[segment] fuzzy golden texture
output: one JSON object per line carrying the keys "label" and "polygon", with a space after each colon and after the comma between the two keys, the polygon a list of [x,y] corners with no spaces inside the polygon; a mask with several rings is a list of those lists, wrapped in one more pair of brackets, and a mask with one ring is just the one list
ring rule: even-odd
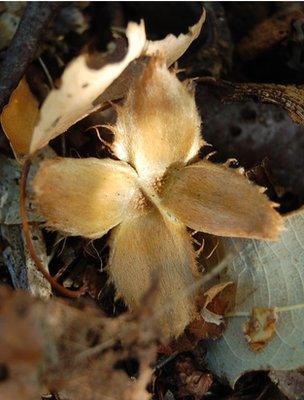
{"label": "fuzzy golden texture", "polygon": [[149,289],[154,277],[158,284],[155,308],[156,312],[162,322],[162,326],[165,333],[176,336],[182,333],[186,325],[193,319],[195,312],[193,297],[194,291],[192,285],[196,282],[195,273],[196,268],[195,257],[190,238],[183,224],[174,222],[163,216],[155,209],[151,209],[150,211],[136,214],[122,222],[112,233],[110,244],[111,250],[108,268],[109,274],[118,292],[122,294],[125,301],[131,308],[137,308],[142,306],[142,298]]}
{"label": "fuzzy golden texture", "polygon": [[118,109],[118,116],[117,123],[114,129],[115,134],[114,151],[119,158],[131,163],[141,177],[150,179],[161,176],[172,163],[184,163],[196,155],[203,142],[200,133],[200,127],[201,121],[196,106],[194,96],[190,93],[185,85],[179,81],[173,73],[169,72],[163,59],[155,56],[147,66],[142,75],[131,89],[124,105]]}
{"label": "fuzzy golden texture", "polygon": [[163,205],[169,209],[172,213],[192,229],[221,236],[243,237],[272,240],[276,239],[282,227],[282,217],[274,210],[273,205],[261,191],[259,187],[255,186],[239,173],[222,165],[217,165],[207,161],[200,161],[196,163],[172,172],[171,176],[163,192]]}
{"label": "fuzzy golden texture", "polygon": [[93,158],[80,159],[56,158],[49,160],[43,161],[34,179],[33,184],[35,195],[35,202],[41,215],[46,218],[46,226],[52,229],[59,230],[69,235],[79,235],[89,238],[96,238],[100,237],[123,220],[127,212],[127,206],[137,190],[135,184],[134,171],[127,164],[109,159],[101,160]]}
{"label": "fuzzy golden texture", "polygon": [[34,190],[36,194],[36,202],[49,227],[74,235],[95,238],[99,237],[112,228],[110,245],[109,274],[118,292],[131,309],[137,308],[153,282],[152,278],[159,278],[156,299],[156,314],[165,333],[177,337],[195,316],[195,298],[197,291],[192,286],[196,281],[197,272],[193,248],[185,226],[216,235],[268,239],[275,239],[281,227],[281,218],[259,188],[238,173],[224,166],[215,165],[207,161],[193,162],[203,141],[200,135],[200,119],[195,105],[194,94],[168,70],[162,58],[158,56],[151,59],[140,78],[133,84],[124,105],[118,108],[117,124],[112,128],[115,134],[114,149],[121,161],[89,159],[60,159],[43,162],[34,181]]}

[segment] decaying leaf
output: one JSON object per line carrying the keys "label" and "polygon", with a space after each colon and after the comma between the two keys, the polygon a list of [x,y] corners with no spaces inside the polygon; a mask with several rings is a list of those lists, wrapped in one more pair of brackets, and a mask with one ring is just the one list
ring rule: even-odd
{"label": "decaying leaf", "polygon": [[29,153],[33,131],[38,119],[39,110],[38,107],[38,102],[35,97],[31,92],[27,82],[24,77],[11,95],[8,105],[3,110],[1,117],[1,122],[3,129],[11,144],[13,150],[17,159],[21,160],[25,155]]}
{"label": "decaying leaf", "polygon": [[169,345],[161,347],[160,352],[169,355],[175,352],[182,352],[194,350],[199,342],[200,341],[210,339],[214,340],[220,338],[225,329],[225,321],[224,317],[227,312],[232,309],[234,293],[234,286],[231,281],[214,285],[204,293],[202,289],[197,298],[197,305],[199,312],[197,316],[187,327],[184,333],[179,337],[170,341]]}
{"label": "decaying leaf", "polygon": [[252,314],[249,321],[247,321],[243,327],[246,339],[249,344],[250,348],[254,351],[258,351],[267,345],[274,335],[276,327],[278,316],[274,308],[254,307],[252,310]]}
{"label": "decaying leaf", "polygon": [[260,83],[261,84],[249,83],[237,83],[220,80],[215,80],[211,78],[202,78],[202,82],[218,87],[222,91],[220,94],[224,101],[231,101],[240,102],[249,99],[253,99],[262,103],[269,103],[277,105],[286,110],[293,121],[304,126],[304,89],[303,85],[296,86],[292,85],[266,84]]}
{"label": "decaying leaf", "polygon": [[[14,288],[28,290],[33,295],[42,298],[49,298],[51,295],[51,286],[37,269],[29,253],[22,237],[22,229],[20,225],[2,225],[0,232],[7,245],[3,252],[3,257],[6,265],[11,277]],[[45,268],[48,272],[48,259],[43,236],[40,227],[36,224],[32,226],[32,231],[35,238],[35,246],[37,253]]]}
{"label": "decaying leaf", "polygon": [[289,36],[291,36],[292,28],[292,23],[296,20],[302,20],[304,16],[303,10],[301,6],[295,3],[291,3],[291,7],[282,8],[279,12],[264,20],[259,24],[244,38],[243,38],[236,48],[240,56],[245,60],[250,60],[272,48],[276,44],[281,42]]}
{"label": "decaying leaf", "polygon": [[180,384],[178,384],[178,395],[181,398],[188,396],[190,396],[195,400],[199,400],[203,398],[203,397],[209,389],[213,382],[213,378],[211,374],[199,370],[195,365],[193,361],[190,357],[185,356],[176,361],[176,366],[177,374],[176,372],[177,377],[175,378],[177,382],[180,381]]}
{"label": "decaying leaf", "polygon": [[141,55],[146,41],[145,30],[143,22],[141,24],[129,23],[126,30],[126,35],[128,39],[128,49],[126,55],[119,61],[115,63],[106,63],[99,69],[89,68],[86,56],[82,55],[75,59],[65,70],[61,78],[61,83],[59,89],[54,89],[49,93],[40,110],[38,123],[35,127],[30,147],[30,152],[32,153],[46,145],[49,141],[65,131],[72,125],[99,107],[94,104],[94,100],[115,80],[128,65],[133,60]]}
{"label": "decaying leaf", "polygon": [[294,371],[271,371],[269,374],[270,379],[276,384],[282,393],[290,400],[302,400],[304,395],[304,373],[303,369],[299,369]]}
{"label": "decaying leaf", "polygon": [[[154,362],[159,331],[151,316],[148,300],[139,314],[123,315],[116,319],[107,318],[100,314],[100,310],[84,303],[79,310],[59,300],[53,300],[46,302],[36,299],[21,291],[14,292],[1,286],[0,291],[0,309],[1,327],[0,338],[1,368],[10,372],[2,377],[0,384],[1,397],[6,400],[21,398],[25,400],[32,400],[50,392],[60,392],[60,398],[80,400],[102,400],[109,398],[128,400],[148,400],[150,396],[146,389],[152,374],[150,364]],[[135,359],[139,366],[138,378],[131,378],[117,366],[129,357]]]}
{"label": "decaying leaf", "polygon": [[213,286],[206,291],[204,293],[205,300],[204,302],[204,306],[205,308],[213,301],[216,296],[220,293],[228,286],[234,283],[232,282],[225,282]]}
{"label": "decaying leaf", "polygon": [[[127,52],[122,58],[123,50],[119,48],[115,53],[106,55],[101,67],[97,68],[90,65],[93,61],[84,54],[78,57],[67,66],[61,78],[60,87],[52,90],[43,103],[37,116],[37,103],[28,115],[32,115],[35,108],[35,125],[30,126],[26,119],[29,116],[24,116],[22,108],[16,106],[14,99],[18,98],[20,104],[24,104],[29,97],[31,101],[28,106],[32,106],[33,98],[24,79],[21,88],[15,90],[7,107],[2,122],[7,135],[16,154],[33,153],[43,147],[52,139],[63,133],[72,125],[94,111],[100,108],[104,103],[124,96],[128,90],[134,78],[141,73],[149,57],[156,53],[161,53],[165,58],[168,66],[177,60],[186,50],[199,34],[205,19],[205,10],[197,23],[189,28],[189,33],[185,35],[181,34],[177,37],[169,34],[165,39],[155,42],[146,40],[144,24],[129,23],[125,33],[129,42]],[[23,126],[27,128],[25,136],[21,134]],[[17,118],[11,119],[14,114]],[[118,61],[113,62],[114,57]]]}
{"label": "decaying leaf", "polygon": [[[285,228],[278,242],[270,243],[262,241],[238,239],[220,239],[214,260],[220,260],[225,253],[234,254],[233,260],[221,277],[223,281],[231,280],[236,283],[235,309],[231,312],[223,338],[209,344],[208,359],[211,369],[218,375],[227,379],[232,386],[243,373],[255,370],[291,370],[303,366],[304,355],[302,335],[304,327],[304,312],[302,303],[304,299],[304,272],[303,268],[304,252],[304,220],[303,211],[285,218]],[[254,307],[275,309],[279,316],[272,339],[258,352],[253,352],[249,347],[243,331],[244,324],[248,319]]]}
{"label": "decaying leaf", "polygon": [[135,79],[141,75],[149,61],[150,57],[158,53],[161,54],[165,58],[167,66],[169,67],[181,57],[191,44],[199,35],[205,20],[205,11],[204,9],[198,22],[189,28],[189,32],[186,34],[181,34],[177,37],[171,34],[167,35],[163,40],[155,41],[147,40],[143,53],[140,57],[131,62],[128,66],[114,82],[96,99],[94,103],[101,105],[111,100],[115,100],[120,99],[125,96],[129,89],[134,83]]}
{"label": "decaying leaf", "polygon": [[233,282],[225,282],[213,286],[206,291],[203,296],[204,296],[205,300],[203,308],[199,311],[203,319],[206,323],[211,324],[219,325],[223,323],[223,317],[225,313],[224,312],[219,314],[216,313],[208,309],[209,304],[228,286],[233,284]]}

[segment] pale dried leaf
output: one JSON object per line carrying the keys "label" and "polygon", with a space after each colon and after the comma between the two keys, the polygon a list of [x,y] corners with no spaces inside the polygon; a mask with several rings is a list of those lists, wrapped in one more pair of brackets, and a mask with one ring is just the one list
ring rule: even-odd
{"label": "pale dried leaf", "polygon": [[122,221],[128,212],[128,204],[137,191],[134,172],[130,166],[122,162],[109,159],[100,160],[95,158],[77,159],[57,157],[51,160],[46,160],[42,162],[33,181],[33,186],[35,194],[34,202],[38,211],[46,220],[46,226],[51,229],[58,230],[70,235],[78,235],[90,238],[98,238]]}
{"label": "pale dried leaf", "polygon": [[[229,317],[227,328],[222,338],[209,344],[208,359],[210,368],[218,375],[227,379],[232,386],[243,373],[255,370],[266,370],[270,369],[285,370],[291,370],[303,366],[304,362],[303,334],[304,326],[304,310],[301,305],[304,301],[304,271],[303,267],[304,257],[304,219],[303,212],[285,218],[286,230],[282,232],[279,242],[271,243],[262,241],[239,239],[221,239],[214,261],[218,260],[227,253],[234,254],[233,261],[221,278],[222,281],[232,280],[236,283],[235,308],[231,313],[240,316]],[[244,323],[248,318],[253,307],[259,307],[276,308],[279,315],[274,337],[260,352],[256,353],[251,351],[245,338],[243,330]],[[288,308],[284,310],[279,311],[284,307]]]}
{"label": "pale dried leaf", "polygon": [[108,269],[111,279],[114,283],[117,290],[131,308],[140,308],[143,304],[143,297],[149,289],[154,278],[158,283],[155,311],[161,321],[164,333],[176,336],[182,333],[185,327],[194,316],[194,307],[193,292],[187,292],[195,282],[195,258],[190,239],[183,225],[172,222],[157,211],[153,209],[145,213],[131,216],[122,223],[113,231],[110,244],[111,250]]}
{"label": "pale dried leaf", "polygon": [[172,34],[167,35],[164,39],[156,41],[147,41],[145,49],[143,54],[152,56],[158,53],[164,56],[168,67],[171,65],[183,55],[193,41],[198,37],[200,33],[206,17],[206,13],[203,8],[202,14],[198,22],[194,25],[190,27],[187,34],[181,34],[177,37]]}
{"label": "pale dried leaf", "polygon": [[129,65],[115,81],[96,99],[95,104],[99,104],[101,105],[109,101],[123,98],[134,83],[135,80],[141,75],[151,56],[155,55],[156,53],[160,53],[165,60],[167,67],[169,67],[181,57],[191,44],[199,35],[205,19],[205,11],[204,9],[198,23],[189,28],[188,34],[181,34],[177,37],[171,34],[167,35],[163,40],[155,41],[147,40],[141,57],[131,62]]}
{"label": "pale dried leaf", "polygon": [[30,90],[30,89],[24,77],[19,83],[17,87],[13,92],[10,98],[9,103],[5,106],[1,115],[1,122],[3,130],[8,138],[17,159],[21,161],[25,155],[29,153],[33,131],[38,119],[39,110],[38,106],[38,102]]}
{"label": "pale dried leaf", "polygon": [[122,107],[118,109],[118,116],[117,123],[113,130],[115,134],[114,151],[120,159],[130,162],[135,168],[141,177],[150,178],[160,177],[172,163],[184,163],[196,155],[203,142],[200,136],[200,118],[196,108],[194,94],[189,92],[186,86],[178,80],[176,76],[168,71],[163,59],[159,58],[152,58],[142,75],[130,90],[126,101]]}
{"label": "pale dried leaf", "polygon": [[133,60],[141,55],[146,39],[144,25],[142,21],[141,24],[129,23],[126,30],[126,34],[129,43],[127,53],[120,62],[105,64],[102,68],[98,69],[90,68],[87,64],[87,60],[85,55],[81,55],[74,60],[65,70],[61,78],[61,83],[59,89],[53,89],[49,94],[43,104],[40,111],[39,120],[34,130],[32,140],[30,147],[30,152],[32,153],[46,145],[52,139],[64,132],[72,125],[99,107],[93,102],[102,92],[106,90],[128,65]]}
{"label": "pale dried leaf", "polygon": [[164,188],[163,203],[171,212],[182,220],[186,225],[195,230],[223,236],[247,237],[265,239],[276,239],[282,226],[281,216],[273,209],[273,205],[261,192],[260,188],[252,184],[241,174],[222,165],[217,165],[204,160],[173,171]]}

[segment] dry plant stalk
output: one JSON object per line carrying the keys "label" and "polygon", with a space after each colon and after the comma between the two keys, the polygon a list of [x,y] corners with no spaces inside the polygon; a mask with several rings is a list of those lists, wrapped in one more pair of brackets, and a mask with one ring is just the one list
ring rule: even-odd
{"label": "dry plant stalk", "polygon": [[185,298],[181,295],[198,278],[195,255],[186,227],[223,236],[251,237],[261,239],[276,239],[281,227],[281,218],[259,188],[248,182],[245,177],[225,166],[212,164],[206,160],[195,161],[200,147],[204,144],[200,132],[200,118],[196,108],[193,90],[178,80],[174,73],[168,71],[164,58],[157,56],[152,58],[142,74],[131,87],[124,105],[117,107],[118,116],[116,125],[109,127],[115,135],[113,150],[120,161],[111,160],[58,158],[42,162],[33,183],[38,209],[45,218],[47,228],[61,231],[69,235],[79,235],[91,238],[98,238],[114,227],[110,241],[111,250],[108,268],[111,279],[131,309],[140,307],[143,295],[149,288],[152,275],[156,273],[159,279],[159,288],[156,300],[156,310],[166,309],[161,318],[164,332],[174,336],[181,334],[186,326],[196,315],[194,295]]}

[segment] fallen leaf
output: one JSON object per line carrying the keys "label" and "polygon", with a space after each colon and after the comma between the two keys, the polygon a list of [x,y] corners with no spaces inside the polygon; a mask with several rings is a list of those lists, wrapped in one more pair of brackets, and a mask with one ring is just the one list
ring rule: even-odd
{"label": "fallen leaf", "polygon": [[178,398],[182,398],[186,396],[190,396],[194,398],[194,400],[200,400],[206,393],[209,389],[213,382],[213,378],[210,373],[204,372],[198,369],[191,357],[187,356],[183,357],[182,356],[175,362],[176,366],[175,367],[177,371],[176,378],[178,389]]}
{"label": "fallen leaf", "polygon": [[235,287],[231,282],[223,282],[225,283],[216,284],[206,291],[199,301],[198,306],[201,314],[201,318],[195,320],[188,326],[187,331],[197,339],[195,340],[216,339],[220,337],[225,329],[225,325],[223,317],[227,311],[231,309],[233,300]]}
{"label": "fallen leaf", "polygon": [[220,293],[228,286],[234,283],[232,282],[223,282],[225,283],[221,283],[214,285],[206,291],[204,293],[205,300],[204,304],[204,308],[206,308],[213,300],[216,296]]}
{"label": "fallen leaf", "polygon": [[[61,83],[59,89],[53,89],[46,98],[40,110],[39,120],[34,130],[30,146],[30,152],[33,153],[44,146],[52,139],[64,132],[72,125],[99,107],[94,104],[94,100],[104,91],[109,87],[111,83],[115,80],[128,65],[132,61],[141,55],[146,41],[145,30],[143,21],[139,25],[135,23],[129,23],[126,30],[126,35],[128,39],[128,49],[126,54],[120,61],[112,63],[110,59],[99,69],[90,68],[87,64],[88,60],[85,54],[81,55],[71,62],[65,70],[61,78]],[[120,54],[115,54],[118,59]]]}
{"label": "fallen leaf", "polygon": [[206,13],[204,9],[198,22],[189,28],[189,32],[186,34],[181,34],[177,37],[171,34],[167,35],[163,40],[155,41],[147,40],[142,56],[132,61],[128,66],[114,82],[95,100],[94,104],[98,104],[101,106],[108,101],[120,99],[126,94],[136,78],[141,74],[148,63],[151,56],[160,52],[166,61],[166,65],[169,67],[181,57],[191,44],[199,35],[205,20]]}
{"label": "fallen leaf", "polygon": [[24,156],[29,153],[31,140],[34,128],[38,119],[39,110],[38,106],[38,102],[30,90],[30,89],[24,77],[13,92],[10,98],[8,105],[5,106],[1,115],[1,122],[3,129],[11,144],[13,150],[17,159],[21,161]]}
{"label": "fallen leaf", "polygon": [[304,371],[300,369],[301,370],[289,371],[271,371],[269,374],[270,379],[275,383],[283,394],[290,400],[299,400],[303,399],[304,393]]}
{"label": "fallen leaf", "polygon": [[[7,246],[3,252],[3,257],[6,265],[11,277],[14,288],[27,290],[34,296],[42,298],[49,298],[51,295],[51,288],[49,283],[38,270],[24,242],[22,235],[22,230],[21,226],[15,225],[2,225],[0,230],[2,237],[7,241]],[[43,236],[40,227],[35,223],[31,228],[36,251],[38,256],[43,263],[45,270],[48,270],[48,265],[49,261],[47,255]]]}
{"label": "fallen leaf", "polygon": [[[188,34],[181,34],[177,37],[171,34],[159,41],[147,41],[143,21],[139,24],[129,23],[126,30],[126,35],[129,43],[127,51],[123,58],[124,48],[118,45],[114,54],[106,54],[100,68],[92,67],[99,57],[94,60],[85,54],[80,55],[67,66],[61,78],[60,87],[52,90],[45,99],[38,114],[37,104],[24,79],[13,93],[2,117],[3,127],[17,156],[21,158],[24,154],[33,153],[45,146],[48,142],[66,131],[71,126],[109,101],[124,97],[129,88],[131,83],[142,71],[150,56],[161,52],[169,66],[178,59],[198,36],[205,20],[205,12],[204,9],[198,22],[190,28]],[[25,113],[25,106],[31,109]],[[20,134],[25,130],[26,134]]]}
{"label": "fallen leaf", "polygon": [[[228,380],[232,386],[244,373],[254,370],[291,370],[303,366],[304,362],[303,334],[304,324],[304,312],[303,308],[304,290],[304,272],[303,268],[304,254],[304,216],[302,211],[284,218],[286,230],[282,233],[279,241],[271,243],[263,241],[244,239],[222,238],[217,249],[214,254],[213,262],[217,262],[227,253],[232,254],[233,258],[227,269],[221,276],[222,281],[230,280],[236,283],[235,307],[227,321],[227,327],[221,339],[209,343],[207,357],[211,370],[218,375]],[[243,329],[244,323],[250,315],[253,307],[276,308],[279,316],[274,335],[270,342],[257,353],[251,351],[246,341]]]}
{"label": "fallen leaf", "polygon": [[237,47],[237,51],[243,60],[251,60],[270,49],[274,46],[288,37],[291,36],[292,30],[292,22],[299,19],[300,20],[304,18],[303,10],[299,7],[297,7],[294,3],[292,7],[286,9],[282,8],[279,12],[275,13],[271,18],[267,18],[257,25],[254,28],[246,37],[241,40]]}
{"label": "fallen leaf", "polygon": [[[1,399],[10,400],[21,398],[25,400],[39,399],[42,393],[59,392],[59,397],[77,400],[102,400],[106,398],[128,400],[148,400],[150,396],[146,389],[152,375],[150,364],[155,361],[157,341],[160,333],[157,324],[153,322],[149,299],[144,303],[148,306],[142,308],[138,314],[124,314],[114,319],[105,317],[98,309],[84,302],[77,308],[58,300],[41,301],[30,296],[25,292],[11,290],[2,286],[0,290],[0,314],[1,324],[0,339],[1,367],[10,372],[0,380]],[[138,376],[131,378],[118,364],[131,357],[139,364]]]}
{"label": "fallen leaf", "polygon": [[302,85],[297,86],[293,85],[267,84],[261,83],[257,84],[253,83],[237,83],[220,80],[215,80],[212,78],[202,78],[202,82],[215,86],[223,91],[221,95],[224,101],[240,102],[248,99],[252,99],[264,103],[271,103],[280,106],[287,111],[291,119],[298,124],[304,125],[304,86]]}
{"label": "fallen leaf", "polygon": [[250,348],[254,351],[258,351],[262,349],[271,339],[274,335],[276,327],[277,317],[278,319],[275,309],[271,308],[255,307],[252,310],[252,314],[249,321],[246,322],[244,326],[244,331],[246,339],[249,344]]}

